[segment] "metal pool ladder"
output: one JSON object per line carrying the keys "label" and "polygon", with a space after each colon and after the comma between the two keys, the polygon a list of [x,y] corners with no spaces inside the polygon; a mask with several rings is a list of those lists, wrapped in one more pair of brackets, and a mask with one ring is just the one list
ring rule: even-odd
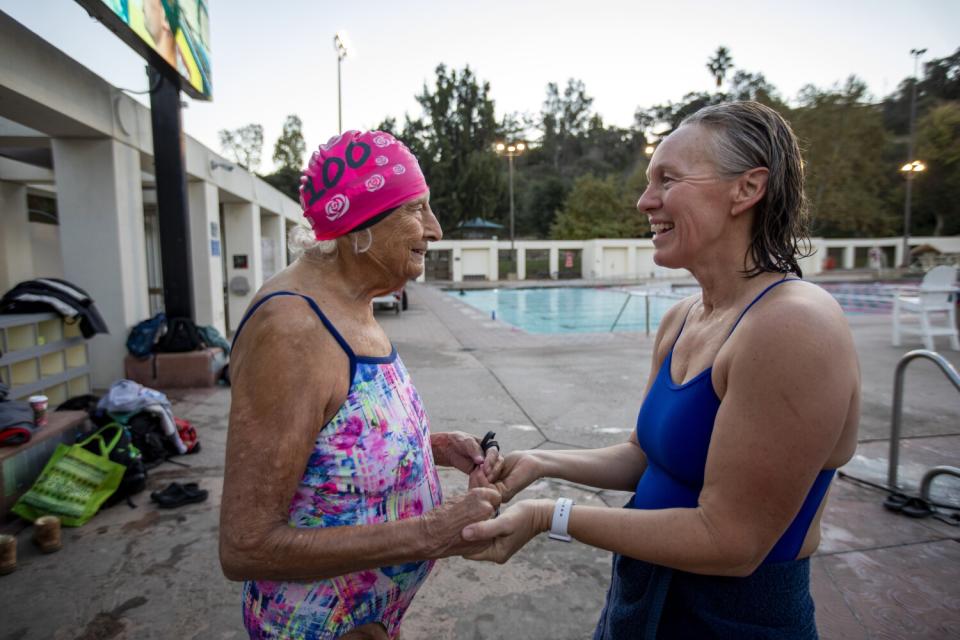
{"label": "metal pool ladder", "polygon": [[[903,406],[902,401],[905,369],[910,362],[918,358],[926,358],[938,365],[956,389],[960,392],[960,375],[954,367],[937,352],[923,349],[909,351],[898,362],[895,373],[888,474],[887,487],[894,492],[898,490],[897,482]],[[929,501],[930,488],[934,478],[940,475],[949,475],[960,478],[960,468],[946,465],[930,468],[921,479],[920,496],[923,500]]]}

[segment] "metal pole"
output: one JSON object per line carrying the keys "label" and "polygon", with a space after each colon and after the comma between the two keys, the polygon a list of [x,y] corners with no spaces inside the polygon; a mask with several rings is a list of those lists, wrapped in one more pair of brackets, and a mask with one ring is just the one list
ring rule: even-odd
{"label": "metal pole", "polygon": [[342,112],[341,89],[341,69],[342,57],[338,53],[337,80],[338,113],[338,133],[342,133]]}
{"label": "metal pole", "polygon": [[509,193],[510,215],[510,223],[511,263],[514,259],[514,190],[513,186],[514,182],[514,154],[508,154],[509,174]]}
{"label": "metal pole", "polygon": [[[911,94],[911,101],[909,123],[908,156],[906,162],[911,163],[915,160],[914,155],[916,104],[918,77],[918,66],[919,56],[926,52],[926,49],[912,49],[911,53],[914,57],[914,70]],[[903,268],[909,267],[910,261],[910,253],[909,244],[911,220],[912,178],[912,172],[907,172],[906,179],[907,179],[904,210]]]}
{"label": "metal pole", "polygon": [[645,321],[646,335],[649,336],[650,334],[650,313],[649,302],[650,296],[649,291],[645,296]]}
{"label": "metal pole", "polygon": [[195,320],[191,254],[189,205],[186,179],[179,85],[154,68],[148,65],[148,74],[151,80],[151,119],[153,139],[164,302],[165,311],[168,317],[184,317]]}
{"label": "metal pole", "polygon": [[904,227],[903,250],[903,258],[902,267],[907,268],[911,265],[909,244],[911,223],[912,195],[912,185],[913,179],[912,172],[908,172],[906,176],[905,198],[904,209]]}

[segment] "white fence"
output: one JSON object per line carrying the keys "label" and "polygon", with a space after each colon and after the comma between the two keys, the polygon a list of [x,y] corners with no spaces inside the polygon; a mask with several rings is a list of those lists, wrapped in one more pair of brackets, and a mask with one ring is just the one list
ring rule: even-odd
{"label": "white fence", "polygon": [[[649,239],[595,239],[580,241],[517,240],[512,253],[510,240],[444,240],[431,244],[427,272],[419,280],[435,279],[459,282],[466,280],[510,280],[580,278],[590,280],[640,280],[689,277],[688,271],[659,268],[653,261],[653,242]],[[815,275],[831,269],[890,268],[902,264],[902,237],[867,239],[812,239],[814,254],[799,261],[805,275]],[[946,254],[960,254],[960,237],[910,237],[911,247],[927,244]],[[515,252],[515,263],[510,257]],[[545,264],[542,257],[545,253],[547,258]]]}

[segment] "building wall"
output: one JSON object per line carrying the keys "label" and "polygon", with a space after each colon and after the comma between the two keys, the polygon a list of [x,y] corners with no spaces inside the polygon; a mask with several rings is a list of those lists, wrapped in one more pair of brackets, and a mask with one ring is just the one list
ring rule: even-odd
{"label": "building wall", "polygon": [[30,249],[32,264],[32,277],[54,277],[64,279],[63,259],[60,246],[59,229],[58,225],[35,223],[30,223]]}
{"label": "building wall", "polygon": [[[691,277],[689,271],[661,268],[653,262],[654,248],[650,239],[594,239],[581,241],[518,240],[514,243],[521,259],[530,250],[546,251],[550,252],[551,278],[558,278],[559,254],[565,250],[581,250],[581,278],[589,280],[638,280]],[[430,251],[449,251],[453,260],[453,282],[479,278],[493,281],[497,280],[497,251],[510,249],[510,241],[490,240],[444,240],[430,244]],[[815,238],[811,240],[812,254],[798,261],[805,276],[821,274],[825,269],[828,250],[840,251],[845,258],[833,268],[842,269],[854,269],[856,251],[875,247],[895,250],[895,264],[901,264],[903,239],[899,237],[881,238],[831,239]],[[960,254],[960,237],[910,237],[911,248],[927,244],[946,254]],[[517,275],[518,280],[528,279],[525,269],[520,268]]]}
{"label": "building wall", "polygon": [[[123,375],[124,342],[130,328],[160,306],[159,294],[148,296],[148,248],[155,248],[145,227],[144,204],[154,202],[153,147],[150,110],[89,70],[0,11],[0,146],[50,151],[53,166],[36,166],[0,156],[0,248],[6,243],[16,251],[0,249],[0,285],[13,286],[9,281],[41,276],[59,276],[90,291],[111,332],[89,340],[93,385],[102,389]],[[221,229],[220,207],[247,212],[241,227],[230,230],[231,243],[250,257],[251,286],[255,291],[262,281],[260,215],[263,211],[273,271],[286,265],[285,225],[296,223],[302,216],[297,202],[185,134],[182,141],[190,199],[190,248],[196,320],[201,324],[211,324],[226,332],[225,304],[239,317],[253,292],[238,300],[224,301],[224,241],[228,230]],[[60,225],[26,224],[25,195],[27,188],[56,199]],[[159,276],[157,260],[150,265]]]}

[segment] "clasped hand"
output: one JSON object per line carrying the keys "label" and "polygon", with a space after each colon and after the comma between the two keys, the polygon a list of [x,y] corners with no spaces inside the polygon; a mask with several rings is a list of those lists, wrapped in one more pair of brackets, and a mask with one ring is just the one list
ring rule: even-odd
{"label": "clasped hand", "polygon": [[[536,535],[549,529],[554,501],[541,499],[521,501],[503,512],[496,518],[470,524],[461,531],[464,541],[477,543],[480,550],[463,554],[466,559],[504,563]],[[470,475],[470,487],[492,487],[498,491],[504,504],[541,476],[539,467],[534,456],[525,452],[513,452],[504,457],[498,473],[493,481],[488,483],[488,478],[479,467]]]}

